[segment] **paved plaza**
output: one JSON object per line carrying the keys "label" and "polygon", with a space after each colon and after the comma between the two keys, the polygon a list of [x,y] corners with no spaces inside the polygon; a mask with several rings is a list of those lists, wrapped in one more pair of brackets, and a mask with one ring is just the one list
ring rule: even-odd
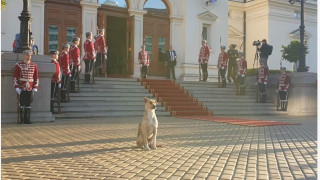
{"label": "paved plaza", "polygon": [[317,117],[264,116],[266,117],[247,117],[252,119],[276,120],[280,122],[288,122],[301,123],[301,125],[258,127],[251,127],[195,120],[181,119],[170,117],[159,117],[158,141],[159,149],[150,151],[145,151],[135,147],[135,141],[138,125],[142,117],[69,120],[59,120],[52,123],[37,123],[30,125],[2,124],[2,158],[1,175],[2,179],[211,179],[317,179]]}

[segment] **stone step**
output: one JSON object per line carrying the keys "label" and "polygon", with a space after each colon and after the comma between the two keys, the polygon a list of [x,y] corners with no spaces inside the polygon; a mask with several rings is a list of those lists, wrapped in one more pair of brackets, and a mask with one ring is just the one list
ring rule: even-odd
{"label": "stone step", "polygon": [[230,106],[207,106],[207,108],[214,111],[214,112],[221,111],[229,110],[230,111],[259,111],[261,110],[272,111],[276,110],[276,107],[274,106],[255,106],[257,107],[239,106],[235,107],[234,105],[234,107]]}
{"label": "stone step", "polygon": [[112,89],[145,89],[144,87],[138,84],[136,85],[123,85],[119,84],[115,85],[109,84],[80,84],[80,92],[82,88],[91,88]]}
{"label": "stone step", "polygon": [[[69,107],[64,107],[63,110],[65,112],[83,112],[87,111],[91,112],[102,111],[144,111],[145,107],[144,105],[136,106],[138,105],[131,106],[125,105],[127,106],[99,106],[81,107],[73,107],[75,106]],[[160,107],[162,106],[158,107],[157,106],[157,111],[166,111],[165,107]]]}
{"label": "stone step", "polygon": [[[89,112],[70,113],[66,112],[61,114],[54,114],[54,117],[57,119],[80,119],[84,118],[86,119],[96,117],[130,117],[134,116],[143,117],[144,111],[112,111],[108,112],[93,112],[95,113]],[[157,116],[170,116],[170,113],[168,112],[158,111],[160,112],[156,112]]]}
{"label": "stone step", "polygon": [[80,92],[83,93],[93,92],[108,93],[149,93],[147,89],[143,88],[129,88],[131,87],[121,89],[117,88],[119,89],[105,88],[97,88],[87,87],[85,88],[81,88]]}
{"label": "stone step", "polygon": [[70,97],[74,98],[79,97],[107,97],[105,98],[110,97],[141,97],[151,95],[147,92],[143,93],[139,92],[129,93],[125,92],[119,93],[111,93],[95,92],[81,92],[79,93],[72,93],[71,92]]}
{"label": "stone step", "polygon": [[[204,102],[234,102],[236,101],[234,99],[223,97],[210,98],[206,97],[200,97],[202,98],[198,98],[196,99],[200,102],[206,103]],[[236,100],[238,102],[244,102],[255,103],[256,101],[256,99],[249,99],[251,98],[241,99],[240,98]]]}
{"label": "stone step", "polygon": [[[69,103],[61,103],[62,107],[81,107],[98,106],[144,106],[144,101],[140,100],[142,101],[72,101]],[[160,106],[160,103],[157,105]]]}
{"label": "stone step", "polygon": [[70,97],[71,101],[97,101],[101,102],[102,101],[108,102],[109,101],[142,101],[143,103],[143,99],[144,97],[156,99],[152,97],[152,94],[145,94],[144,96],[130,97],[132,96],[124,97],[119,96],[117,97],[94,97],[96,96],[90,97],[83,96],[81,97],[74,97],[76,96]]}
{"label": "stone step", "polygon": [[217,110],[212,113],[216,116],[220,116],[237,115],[288,115],[288,113],[286,112],[278,111],[272,110],[274,111],[267,110],[251,111],[246,110],[244,111],[235,111],[231,110],[233,111],[227,110]]}
{"label": "stone step", "polygon": [[[221,88],[211,87],[195,86],[190,87],[186,86],[182,86],[185,90],[192,91],[207,91],[224,92],[235,92],[236,90],[235,86],[234,88]],[[246,92],[256,92],[256,89],[254,88],[246,88]]]}
{"label": "stone step", "polygon": [[217,98],[234,99],[252,99],[256,98],[255,94],[251,94],[247,95],[247,94],[243,96],[239,96],[234,94],[216,94],[210,93],[212,94],[193,94],[192,93],[193,97],[198,98],[210,98],[214,99]]}
{"label": "stone step", "polygon": [[264,103],[248,102],[240,102],[236,101],[230,102],[231,101],[227,102],[217,102],[213,101],[211,102],[203,102],[203,105],[206,106],[210,106],[214,107],[221,106],[227,106],[231,108],[236,107],[242,106],[243,107],[273,107],[276,105],[273,103]]}

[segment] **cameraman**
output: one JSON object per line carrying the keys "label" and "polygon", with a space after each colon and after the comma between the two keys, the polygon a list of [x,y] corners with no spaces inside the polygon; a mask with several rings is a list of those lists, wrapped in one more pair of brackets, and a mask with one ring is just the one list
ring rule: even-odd
{"label": "cameraman", "polygon": [[268,51],[269,50],[268,47],[269,47],[265,38],[264,40],[263,38],[262,43],[262,44],[260,48],[257,47],[257,49],[260,53],[260,61],[262,61],[265,66],[268,67],[267,62],[269,54]]}

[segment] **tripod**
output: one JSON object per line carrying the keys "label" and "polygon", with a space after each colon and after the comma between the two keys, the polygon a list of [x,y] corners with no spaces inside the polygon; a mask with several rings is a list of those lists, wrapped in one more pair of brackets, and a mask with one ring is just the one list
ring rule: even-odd
{"label": "tripod", "polygon": [[254,61],[253,68],[253,70],[256,62],[257,62],[256,68],[258,69],[258,67],[260,59],[260,54],[258,50],[258,46],[256,46],[256,51]]}

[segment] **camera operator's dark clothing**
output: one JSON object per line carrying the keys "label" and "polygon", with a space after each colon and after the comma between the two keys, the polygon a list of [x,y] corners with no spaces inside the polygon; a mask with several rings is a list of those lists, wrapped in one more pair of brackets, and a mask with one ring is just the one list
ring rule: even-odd
{"label": "camera operator's dark clothing", "polygon": [[269,56],[268,53],[268,45],[266,42],[265,44],[261,44],[263,45],[259,48],[258,47],[258,51],[260,52],[260,57],[268,57]]}
{"label": "camera operator's dark clothing", "polygon": [[231,82],[230,76],[232,78],[235,83],[236,77],[235,79],[237,64],[236,60],[238,56],[238,51],[234,49],[231,49],[227,51],[229,60],[228,69],[228,73],[227,77],[229,82]]}

